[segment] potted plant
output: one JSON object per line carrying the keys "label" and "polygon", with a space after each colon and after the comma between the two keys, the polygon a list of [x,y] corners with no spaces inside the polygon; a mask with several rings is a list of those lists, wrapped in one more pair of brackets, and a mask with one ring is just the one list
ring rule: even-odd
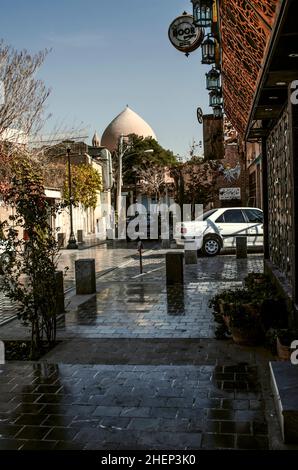
{"label": "potted plant", "polygon": [[230,317],[230,328],[231,334],[233,339],[236,344],[251,345],[255,345],[260,343],[263,339],[263,332],[261,326],[260,315],[255,311],[253,312],[249,309],[247,309],[247,305],[240,302],[235,304],[234,309]]}
{"label": "potted plant", "polygon": [[277,330],[276,335],[276,347],[277,353],[279,360],[283,361],[287,361],[290,360],[291,352],[291,344],[294,340],[298,340],[298,331],[297,329],[287,328],[288,329],[283,329]]}

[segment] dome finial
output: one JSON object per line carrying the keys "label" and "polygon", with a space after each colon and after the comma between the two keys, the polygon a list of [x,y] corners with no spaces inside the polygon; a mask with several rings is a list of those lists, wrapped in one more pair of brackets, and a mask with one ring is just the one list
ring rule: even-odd
{"label": "dome finial", "polygon": [[92,146],[95,147],[100,147],[101,145],[100,138],[96,130],[92,139]]}

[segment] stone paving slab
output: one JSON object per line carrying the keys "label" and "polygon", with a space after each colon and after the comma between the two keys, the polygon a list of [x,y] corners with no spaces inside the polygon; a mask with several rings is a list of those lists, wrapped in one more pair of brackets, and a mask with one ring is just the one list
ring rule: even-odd
{"label": "stone paving slab", "polygon": [[[236,260],[234,256],[221,256],[214,258],[199,258],[197,266],[189,265],[185,267],[185,285],[180,287],[165,287],[165,275],[164,252],[160,251],[151,251],[144,255],[144,275],[140,277],[139,272],[138,260],[131,260],[128,265],[120,267],[98,279],[97,284],[97,295],[75,309],[67,313],[64,322],[60,319],[58,325],[58,338],[63,339],[76,337],[81,338],[127,338],[131,337],[138,338],[168,338],[214,338],[214,327],[213,318],[208,307],[208,299],[220,289],[240,286],[243,279],[249,271],[253,270],[259,272],[263,270],[263,258],[259,255],[251,255],[245,260]],[[0,333],[1,339],[24,339],[30,337],[30,332],[17,321],[1,327]]]}
{"label": "stone paving slab", "polygon": [[17,309],[16,305],[12,303],[10,299],[6,296],[4,292],[1,291],[1,278],[0,280],[0,326],[1,326],[7,323],[16,318],[17,318]]}
{"label": "stone paving slab", "polygon": [[170,338],[127,338],[81,339],[75,338],[62,343],[44,356],[42,360],[50,363],[87,364],[112,364],[147,365],[207,365],[224,364],[238,360],[249,364],[260,363],[263,367],[272,357],[268,350],[261,347],[252,348],[243,346],[235,345],[232,340],[198,339]]}
{"label": "stone paving slab", "polygon": [[[257,368],[246,364],[211,366],[166,366],[93,365],[35,364],[8,364],[0,367],[0,449],[48,449],[143,449],[178,450],[219,448],[224,449],[268,449],[267,428]],[[251,400],[235,397],[244,390],[251,395]]]}

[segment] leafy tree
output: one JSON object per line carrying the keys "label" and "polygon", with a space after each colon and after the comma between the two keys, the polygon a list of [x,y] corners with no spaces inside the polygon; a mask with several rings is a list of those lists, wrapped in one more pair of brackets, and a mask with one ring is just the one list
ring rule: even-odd
{"label": "leafy tree", "polygon": [[[147,138],[140,137],[132,133],[127,139],[125,143],[127,150],[122,162],[123,172],[123,181],[124,185],[135,184],[135,178],[138,172],[138,170],[149,166],[153,166],[166,167],[175,164],[177,160],[174,154],[169,150],[164,149],[155,139],[149,137]],[[118,152],[116,152],[113,157],[116,174],[118,169]],[[143,153],[147,150],[153,150],[153,153]]]}
{"label": "leafy tree", "polygon": [[205,206],[213,200],[216,189],[216,180],[219,175],[217,161],[211,161],[205,162],[199,157],[193,157],[192,159],[184,163],[180,163],[174,166],[170,169],[170,173],[174,181],[173,191],[176,202],[181,206],[184,204],[192,204],[192,215],[194,218],[195,210],[195,204],[201,204]]}
{"label": "leafy tree", "polygon": [[[81,203],[86,209],[90,207],[95,208],[97,204],[97,192],[102,190],[102,181],[101,176],[97,170],[90,165],[84,164],[78,165],[72,165],[71,173],[72,177],[72,192],[73,204]],[[66,169],[66,176],[64,186],[64,198],[69,205],[68,171]]]}
{"label": "leafy tree", "polygon": [[[48,343],[54,343],[56,336],[56,315],[57,311],[56,288],[56,275],[58,246],[48,221],[50,211],[57,211],[59,207],[49,207],[47,203],[42,180],[38,170],[33,167],[25,157],[15,161],[15,175],[12,179],[11,184],[4,196],[5,203],[14,207],[14,215],[10,216],[11,225],[7,220],[0,225],[6,236],[8,247],[15,255],[11,262],[7,264],[4,272],[2,288],[10,299],[16,303],[19,317],[25,325],[31,325],[31,359],[37,358],[41,350],[44,338]],[[27,235],[27,240],[21,238],[24,231]]]}

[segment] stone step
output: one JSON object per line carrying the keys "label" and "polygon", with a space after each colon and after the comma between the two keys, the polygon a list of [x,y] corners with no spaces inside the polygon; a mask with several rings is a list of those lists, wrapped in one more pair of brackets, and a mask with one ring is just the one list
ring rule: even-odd
{"label": "stone step", "polygon": [[286,444],[298,444],[298,366],[293,365],[289,362],[270,362],[271,382],[278,416],[280,423],[283,439]]}

